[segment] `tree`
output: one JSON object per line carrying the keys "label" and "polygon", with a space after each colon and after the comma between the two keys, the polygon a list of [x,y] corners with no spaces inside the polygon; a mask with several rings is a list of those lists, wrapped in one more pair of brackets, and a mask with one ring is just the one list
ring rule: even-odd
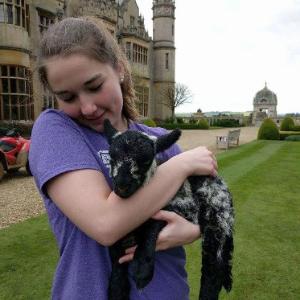
{"label": "tree", "polygon": [[163,100],[162,104],[170,108],[172,120],[174,120],[175,116],[175,109],[180,106],[186,103],[191,103],[190,97],[191,99],[192,95],[192,94],[190,90],[186,85],[179,83],[175,83],[175,85],[170,85],[164,89],[162,89],[161,94],[163,96]]}

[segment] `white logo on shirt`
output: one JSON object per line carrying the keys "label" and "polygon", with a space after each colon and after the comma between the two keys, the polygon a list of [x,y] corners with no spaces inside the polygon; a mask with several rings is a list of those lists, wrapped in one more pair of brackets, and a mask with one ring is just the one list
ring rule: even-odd
{"label": "white logo on shirt", "polygon": [[98,153],[98,155],[106,167],[110,170],[110,159],[109,150],[99,150]]}

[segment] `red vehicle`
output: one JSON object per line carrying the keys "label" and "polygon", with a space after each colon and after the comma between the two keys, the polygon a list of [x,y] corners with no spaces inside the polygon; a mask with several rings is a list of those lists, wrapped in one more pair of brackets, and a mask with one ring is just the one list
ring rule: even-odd
{"label": "red vehicle", "polygon": [[23,167],[25,167],[28,174],[31,175],[28,158],[30,145],[30,140],[23,138],[16,129],[12,129],[7,132],[4,137],[0,137],[0,181],[6,172],[10,173],[18,170]]}

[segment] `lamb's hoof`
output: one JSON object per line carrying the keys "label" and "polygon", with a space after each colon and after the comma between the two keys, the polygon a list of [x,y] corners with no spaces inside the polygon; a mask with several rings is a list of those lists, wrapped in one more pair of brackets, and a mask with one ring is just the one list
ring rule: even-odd
{"label": "lamb's hoof", "polygon": [[154,258],[146,257],[144,257],[146,258],[133,260],[132,264],[132,268],[133,278],[136,284],[137,289],[142,289],[147,286],[150,281],[152,280],[154,271]]}

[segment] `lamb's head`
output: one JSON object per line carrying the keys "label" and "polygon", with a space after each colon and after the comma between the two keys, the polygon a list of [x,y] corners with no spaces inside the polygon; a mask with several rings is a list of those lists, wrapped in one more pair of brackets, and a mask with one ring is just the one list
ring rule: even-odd
{"label": "lamb's head", "polygon": [[129,197],[142,186],[148,183],[156,168],[156,162],[155,157],[157,153],[167,149],[168,148],[177,141],[181,133],[180,130],[175,130],[165,135],[158,137],[150,136],[142,132],[129,130],[122,133],[117,131],[111,124],[109,120],[104,120],[104,132],[108,139],[110,146],[109,152],[110,156],[111,175],[113,183],[113,188],[116,194],[124,198]]}

